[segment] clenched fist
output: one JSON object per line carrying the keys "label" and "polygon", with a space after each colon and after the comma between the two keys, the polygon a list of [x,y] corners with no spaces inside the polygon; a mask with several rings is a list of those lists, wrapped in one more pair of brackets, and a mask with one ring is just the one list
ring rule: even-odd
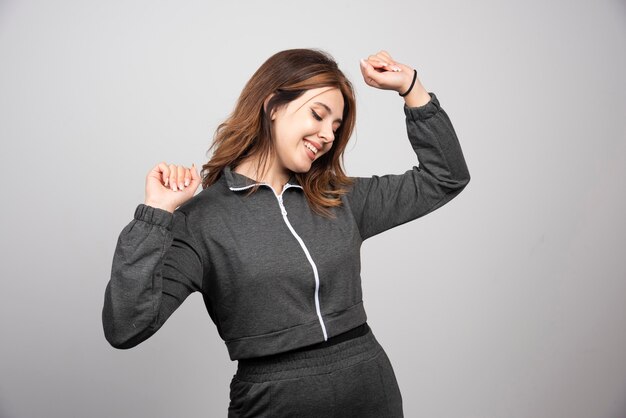
{"label": "clenched fist", "polygon": [[200,177],[194,164],[189,168],[161,162],[151,169],[146,178],[146,189],[145,204],[154,207],[166,210],[173,213],[176,208],[191,198],[201,183]]}
{"label": "clenched fist", "polygon": [[413,85],[414,69],[409,66],[395,61],[387,51],[382,50],[377,53],[369,56],[366,60],[362,58],[360,67],[365,83],[372,87],[385,90],[393,90],[401,94],[406,93],[413,84],[409,94],[403,97],[408,106],[413,107],[423,106],[430,101],[430,95],[423,86],[418,77],[415,81]]}

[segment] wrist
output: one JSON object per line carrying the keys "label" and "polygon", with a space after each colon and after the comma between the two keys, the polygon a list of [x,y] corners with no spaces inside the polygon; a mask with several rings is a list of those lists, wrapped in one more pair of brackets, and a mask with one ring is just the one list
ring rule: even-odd
{"label": "wrist", "polygon": [[410,107],[420,107],[426,105],[431,99],[431,97],[427,90],[425,89],[419,80],[416,80],[415,84],[411,91],[407,95],[403,97],[407,106]]}
{"label": "wrist", "polygon": [[414,68],[410,73],[410,75],[405,73],[403,73],[407,76],[405,81],[398,91],[397,91],[400,96],[403,97],[407,96],[412,90],[414,87],[415,83],[419,81],[417,77],[417,72]]}

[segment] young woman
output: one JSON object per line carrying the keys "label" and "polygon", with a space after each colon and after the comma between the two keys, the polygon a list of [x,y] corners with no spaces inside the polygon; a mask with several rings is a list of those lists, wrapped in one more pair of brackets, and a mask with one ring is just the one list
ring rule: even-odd
{"label": "young woman", "polygon": [[[238,361],[237,370],[231,381],[228,417],[402,417],[402,398],[391,363],[369,327],[362,298],[360,275],[360,246],[365,239],[430,213],[456,197],[471,179],[454,128],[435,95],[426,91],[413,68],[395,61],[385,50],[361,60],[360,68],[366,85],[396,92],[402,97],[409,141],[420,162],[402,174],[365,177],[348,177],[342,168],[343,154],[356,122],[354,89],[330,55],[318,50],[294,49],[275,53],[255,73],[244,88],[232,114],[216,131],[211,159],[203,166],[202,179],[195,167],[159,163],[147,175],[145,203],[137,205],[133,220],[122,230],[117,243],[102,313],[105,335],[110,344],[119,349],[131,348],[152,336],[193,291],[201,292],[210,316],[226,344],[230,358]],[[202,182],[203,191],[193,195]],[[381,147],[391,138],[381,138]]]}

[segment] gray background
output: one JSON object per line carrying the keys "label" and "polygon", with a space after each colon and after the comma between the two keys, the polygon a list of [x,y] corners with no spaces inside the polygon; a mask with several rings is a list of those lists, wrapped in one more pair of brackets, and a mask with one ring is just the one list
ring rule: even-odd
{"label": "gray background", "polygon": [[458,198],[432,214],[364,242],[362,273],[365,305],[373,331],[391,358],[403,395],[406,417],[626,417],[626,182],[626,83],[626,6],[623,0],[502,2],[496,1],[381,2],[333,1],[298,2],[118,1],[0,1],[0,135],[2,147],[2,274],[0,298],[0,417],[226,417],[229,383],[235,368],[197,293],[189,297],[155,336],[133,349],[120,352],[104,340],[100,314],[117,236],[143,199],[146,173],[159,161],[201,166],[216,126],[229,114],[245,82],[265,59],[282,49],[314,46],[330,52],[357,88],[358,126],[345,157],[349,175],[401,173],[417,163],[406,137],[402,99],[394,92],[372,89],[362,81],[358,59],[385,49],[398,61],[416,67],[426,89],[436,93],[452,120],[463,147],[473,181]]}

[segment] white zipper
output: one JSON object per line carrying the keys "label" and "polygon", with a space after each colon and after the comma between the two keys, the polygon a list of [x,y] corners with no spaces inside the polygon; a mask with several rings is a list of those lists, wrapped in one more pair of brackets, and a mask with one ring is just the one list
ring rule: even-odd
{"label": "white zipper", "polygon": [[[280,195],[278,195],[270,184],[264,183],[257,183],[269,187],[277,198],[283,219],[294,237],[298,240],[313,270],[316,285],[315,288],[315,302],[317,315],[322,329],[325,342],[328,338],[326,328],[322,318],[319,299],[319,277],[317,268],[306,246],[301,238],[292,227],[287,217],[287,212],[284,206],[282,196],[285,190],[290,187],[302,187],[298,185],[293,185],[288,183],[284,185]],[[242,190],[254,186],[253,184],[245,187],[235,188],[231,187],[231,190]]]}

